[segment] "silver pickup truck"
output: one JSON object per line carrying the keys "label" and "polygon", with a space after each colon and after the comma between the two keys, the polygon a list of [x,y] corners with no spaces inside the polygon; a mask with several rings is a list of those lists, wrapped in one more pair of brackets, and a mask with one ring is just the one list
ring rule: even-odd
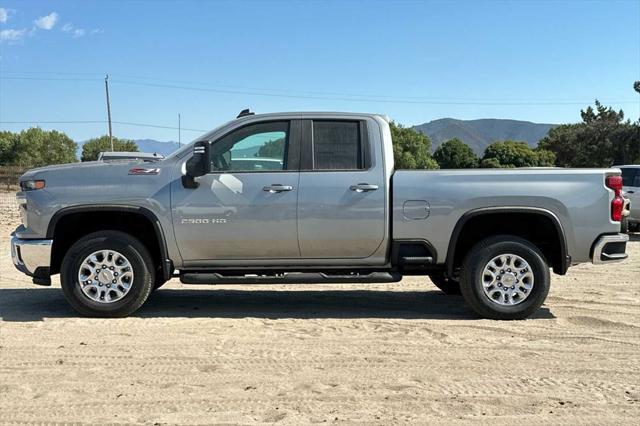
{"label": "silver pickup truck", "polygon": [[445,293],[462,293],[467,304],[480,316],[497,319],[527,318],[543,304],[550,286],[550,270],[564,275],[570,266],[581,262],[606,263],[624,260],[628,236],[620,232],[623,203],[620,169],[494,169],[415,171],[395,170],[389,119],[377,114],[331,113],[279,113],[259,115],[243,112],[234,121],[224,124],[159,162],[94,162],[53,166],[31,170],[21,177],[18,199],[23,220],[11,240],[13,264],[40,285],[50,285],[52,274],[61,273],[61,286],[68,301],[81,315],[109,317],[127,316],[137,310],[153,291],[175,275],[185,284],[304,283],[348,283],[397,282],[405,275],[426,275]]}

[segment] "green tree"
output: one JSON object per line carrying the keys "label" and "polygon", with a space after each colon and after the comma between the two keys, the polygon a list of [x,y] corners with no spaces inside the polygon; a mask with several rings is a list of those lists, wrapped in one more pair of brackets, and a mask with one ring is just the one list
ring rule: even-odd
{"label": "green tree", "polygon": [[547,136],[540,141],[539,148],[553,152],[556,157],[556,165],[563,167],[608,167],[613,164],[634,163],[640,161],[640,123],[632,123],[628,120],[624,121],[624,114],[622,110],[616,111],[610,107],[606,107],[596,100],[594,108],[590,106],[581,112],[582,123],[561,125],[552,129]]}
{"label": "green tree", "polygon": [[538,166],[543,167],[551,167],[555,166],[556,157],[554,153],[545,149],[542,149],[538,147],[533,151],[536,153],[538,160]]}
{"label": "green tree", "polygon": [[0,164],[5,165],[16,165],[28,168],[36,167],[53,164],[57,164],[73,162],[77,161],[76,154],[77,144],[65,134],[54,130],[46,131],[36,127],[24,130],[19,133],[7,132],[0,132]]}
{"label": "green tree", "polygon": [[639,93],[640,93],[640,81],[635,81],[633,86],[635,91]]}
{"label": "green tree", "polygon": [[270,140],[260,147],[258,151],[255,155],[255,157],[273,158],[277,158],[281,159],[285,157],[284,156],[285,138],[279,138],[274,140]]}
{"label": "green tree", "polygon": [[471,148],[459,139],[453,138],[441,144],[435,151],[433,156],[440,168],[450,169],[473,168],[477,167],[479,160]]}
{"label": "green tree", "polygon": [[413,129],[404,127],[392,121],[390,124],[393,146],[395,165],[396,169],[439,169],[438,163],[431,157],[431,141],[427,136]]}
{"label": "green tree", "polygon": [[483,168],[504,168],[496,158],[484,158],[480,163],[480,167]]}
{"label": "green tree", "polygon": [[[112,151],[109,136],[105,135],[100,137],[91,139],[83,144],[81,157],[81,161],[93,161],[97,160],[99,153],[106,151]],[[114,151],[138,152],[138,147],[133,140],[114,138],[113,139]]]}
{"label": "green tree", "polygon": [[496,141],[486,147],[483,160],[495,159],[501,167],[533,167],[538,166],[538,154],[531,149],[526,142],[523,142],[507,140],[508,141]]}

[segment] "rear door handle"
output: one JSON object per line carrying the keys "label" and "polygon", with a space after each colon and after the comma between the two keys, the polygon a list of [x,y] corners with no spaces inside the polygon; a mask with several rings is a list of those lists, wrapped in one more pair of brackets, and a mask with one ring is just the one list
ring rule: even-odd
{"label": "rear door handle", "polygon": [[373,191],[377,190],[379,188],[378,185],[374,185],[365,183],[359,183],[355,185],[352,185],[348,188],[351,190],[359,193]]}
{"label": "rear door handle", "polygon": [[263,187],[263,191],[271,193],[277,193],[281,192],[292,191],[293,187],[288,185],[274,184],[271,185]]}

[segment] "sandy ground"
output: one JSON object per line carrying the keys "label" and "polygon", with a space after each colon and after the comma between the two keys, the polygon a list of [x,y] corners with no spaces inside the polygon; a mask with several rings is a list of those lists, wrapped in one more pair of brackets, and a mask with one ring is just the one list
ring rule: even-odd
{"label": "sandy ground", "polygon": [[143,308],[131,318],[111,320],[79,318],[64,301],[57,279],[51,288],[35,286],[12,267],[8,250],[8,234],[18,222],[11,196],[0,194],[0,322],[0,423],[147,423],[152,424],[271,423],[292,424],[325,423],[367,424],[436,423],[562,424],[636,424],[640,414],[640,238],[629,244],[630,260],[620,265],[601,267],[583,265],[572,269],[567,277],[553,276],[552,290],[545,306],[530,320],[514,322],[483,321],[473,316],[459,297],[441,295],[426,278],[411,278],[394,285],[344,285],[193,287],[173,281],[151,297]]}

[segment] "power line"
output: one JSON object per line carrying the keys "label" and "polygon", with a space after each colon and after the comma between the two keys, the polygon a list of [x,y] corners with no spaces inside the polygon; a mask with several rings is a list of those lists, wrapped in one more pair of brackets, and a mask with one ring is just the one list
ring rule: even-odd
{"label": "power line", "polygon": [[[300,99],[326,100],[356,102],[439,105],[468,105],[472,106],[493,105],[517,106],[540,105],[581,105],[590,104],[592,100],[492,100],[449,98],[396,97],[381,95],[367,95],[313,92],[289,91],[284,91],[277,89],[241,88],[234,89],[235,86],[224,86],[220,87],[157,83],[147,78],[112,74],[132,79],[147,80],[147,82],[113,79],[109,80],[115,84],[163,88],[193,91],[257,96]],[[72,78],[50,77],[3,77],[0,80],[29,80],[52,81],[101,81],[97,78]],[[615,100],[603,99],[602,102],[617,104],[635,104],[636,100]],[[159,80],[155,81],[180,81],[178,80]]]}
{"label": "power line", "polygon": [[[0,124],[106,124],[107,120],[79,120],[57,121],[50,121],[33,120],[29,121],[0,121]],[[114,124],[153,128],[169,129],[178,130],[178,127],[143,123],[116,121],[112,121]],[[202,133],[210,131],[211,129],[206,130],[202,129],[187,128],[181,127],[181,131],[186,131]]]}

